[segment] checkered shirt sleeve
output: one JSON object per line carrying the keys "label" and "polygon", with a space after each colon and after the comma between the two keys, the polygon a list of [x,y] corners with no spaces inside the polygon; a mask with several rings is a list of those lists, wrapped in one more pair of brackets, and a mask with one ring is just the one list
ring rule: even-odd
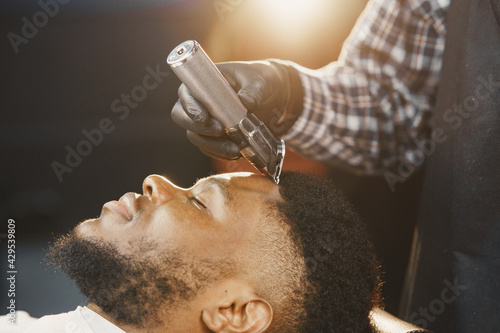
{"label": "checkered shirt sleeve", "polygon": [[450,0],[374,0],[369,2],[343,46],[339,60],[317,70],[312,70],[297,66],[304,91],[303,111],[293,126],[284,137],[287,144],[310,158],[366,174],[380,174],[402,158],[416,166],[423,162],[422,152],[418,151],[418,143],[429,135],[431,114],[439,80],[446,31],[445,20]]}

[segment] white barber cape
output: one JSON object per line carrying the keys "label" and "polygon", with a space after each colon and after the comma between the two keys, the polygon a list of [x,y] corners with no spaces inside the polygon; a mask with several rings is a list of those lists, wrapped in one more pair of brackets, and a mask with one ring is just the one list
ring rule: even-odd
{"label": "white barber cape", "polygon": [[5,316],[0,317],[3,320],[0,324],[0,333],[77,333],[124,333],[124,331],[101,316],[93,311],[85,307],[78,306],[76,310],[65,313],[45,316],[39,319],[23,316],[24,318],[18,316],[17,325],[8,325]]}

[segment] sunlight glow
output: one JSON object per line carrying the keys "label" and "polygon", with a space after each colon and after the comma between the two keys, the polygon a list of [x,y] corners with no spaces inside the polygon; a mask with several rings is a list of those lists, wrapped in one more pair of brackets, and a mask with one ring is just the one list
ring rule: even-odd
{"label": "sunlight glow", "polygon": [[268,13],[273,17],[283,20],[294,20],[298,18],[304,18],[308,16],[313,15],[319,11],[321,11],[321,4],[325,0],[257,0],[260,4],[261,8],[265,8],[262,10]]}
{"label": "sunlight glow", "polygon": [[286,31],[293,34],[297,33],[301,34],[304,29],[308,30],[311,25],[315,25],[319,17],[323,15],[325,10],[328,6],[326,4],[328,0],[255,0],[255,6],[260,8],[262,23],[268,26],[271,30],[282,31]]}

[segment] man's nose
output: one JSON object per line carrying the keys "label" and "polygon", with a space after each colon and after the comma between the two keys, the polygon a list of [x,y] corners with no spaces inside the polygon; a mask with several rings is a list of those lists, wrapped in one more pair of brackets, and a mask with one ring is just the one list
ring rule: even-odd
{"label": "man's nose", "polygon": [[143,183],[143,192],[145,196],[149,197],[151,201],[155,204],[160,204],[165,203],[174,198],[177,192],[181,191],[182,189],[176,186],[163,177],[158,175],[151,175],[146,177]]}

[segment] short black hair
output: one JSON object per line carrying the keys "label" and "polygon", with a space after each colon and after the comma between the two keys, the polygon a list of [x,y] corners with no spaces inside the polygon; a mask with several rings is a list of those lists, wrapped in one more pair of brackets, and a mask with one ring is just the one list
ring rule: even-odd
{"label": "short black hair", "polygon": [[379,268],[372,243],[364,225],[342,193],[331,181],[306,174],[294,172],[284,172],[281,176],[280,193],[284,201],[275,203],[278,209],[290,227],[292,238],[302,252],[306,265],[304,310],[306,315],[299,322],[298,332],[316,333],[327,332],[371,332],[369,313],[373,306],[381,305]]}

